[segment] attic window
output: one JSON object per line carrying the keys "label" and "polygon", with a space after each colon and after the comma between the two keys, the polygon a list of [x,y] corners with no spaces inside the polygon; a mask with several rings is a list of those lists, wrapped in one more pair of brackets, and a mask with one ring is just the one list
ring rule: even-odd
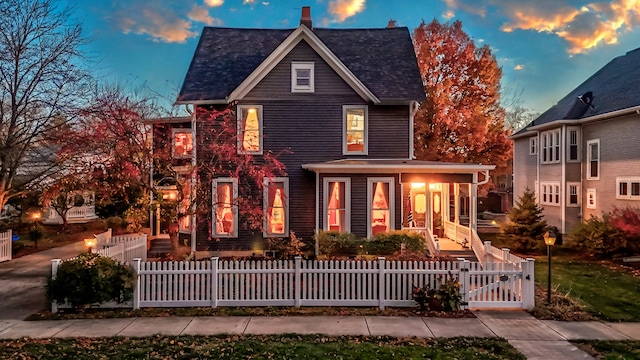
{"label": "attic window", "polygon": [[310,93],[314,92],[314,62],[291,62],[291,92],[305,92]]}

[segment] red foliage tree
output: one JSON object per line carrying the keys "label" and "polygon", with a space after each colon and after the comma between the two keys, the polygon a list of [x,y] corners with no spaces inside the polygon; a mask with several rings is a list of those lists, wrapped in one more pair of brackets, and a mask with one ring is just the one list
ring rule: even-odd
{"label": "red foliage tree", "polygon": [[426,101],[422,103],[415,117],[415,149],[416,157],[421,160],[467,162],[489,164],[495,164],[497,174],[508,170],[507,160],[511,157],[512,147],[511,143],[506,137],[508,133],[504,126],[505,111],[500,105],[500,81],[502,74],[497,62],[488,45],[477,47],[472,39],[464,32],[460,21],[442,24],[435,20],[428,24],[423,21],[413,32],[414,46],[427,97]]}
{"label": "red foliage tree", "polygon": [[625,235],[628,250],[636,254],[640,252],[640,208],[625,207],[627,208],[615,208],[611,213],[609,220],[610,224],[621,231]]}

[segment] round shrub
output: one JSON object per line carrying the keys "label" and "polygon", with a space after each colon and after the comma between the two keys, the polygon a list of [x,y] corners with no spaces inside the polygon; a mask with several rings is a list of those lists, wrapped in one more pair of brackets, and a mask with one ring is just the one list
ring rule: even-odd
{"label": "round shrub", "polygon": [[55,280],[51,277],[47,280],[46,291],[48,300],[60,303],[69,303],[74,309],[80,309],[90,305],[113,301],[120,303],[133,299],[134,272],[129,266],[120,264],[111,258],[89,253],[82,253],[77,258],[60,263]]}

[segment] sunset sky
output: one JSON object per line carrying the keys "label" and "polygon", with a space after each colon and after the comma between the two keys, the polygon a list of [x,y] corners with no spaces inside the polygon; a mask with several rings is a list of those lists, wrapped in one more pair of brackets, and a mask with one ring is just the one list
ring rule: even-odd
{"label": "sunset sky", "polygon": [[86,49],[95,73],[108,82],[116,82],[130,88],[149,88],[174,100],[187,69],[203,26],[255,28],[294,28],[298,26],[302,6],[311,6],[313,27],[344,28],[385,27],[391,18],[411,30],[419,25],[422,19],[428,22],[435,18],[442,22],[461,20],[465,31],[480,45],[489,44],[503,71],[503,89],[519,92],[526,107],[542,112],[612,59],[640,46],[640,0],[616,0],[608,2],[597,2],[570,0],[314,0],[307,1],[290,0],[97,0],[72,2],[86,33],[92,40]]}

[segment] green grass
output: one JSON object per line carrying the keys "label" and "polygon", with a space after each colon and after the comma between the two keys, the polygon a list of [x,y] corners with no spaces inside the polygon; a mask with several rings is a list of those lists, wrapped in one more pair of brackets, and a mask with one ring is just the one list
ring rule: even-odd
{"label": "green grass", "polygon": [[11,358],[47,359],[51,358],[100,359],[114,358],[121,359],[246,359],[250,358],[269,359],[423,359],[526,359],[503,339],[466,338],[434,339],[395,339],[387,337],[330,337],[315,335],[278,335],[276,336],[199,336],[128,338],[119,337],[109,338],[23,339],[8,341],[0,341],[0,359]]}
{"label": "green grass", "polygon": [[[585,310],[599,318],[610,321],[640,321],[640,278],[619,269],[611,269],[602,263],[595,261],[577,260],[568,256],[553,256],[552,261],[552,288],[559,292],[567,294],[572,298],[577,300],[585,306]],[[535,279],[537,284],[545,290],[547,287],[548,266],[547,257],[536,257],[535,268]]]}
{"label": "green grass", "polygon": [[629,340],[621,341],[600,341],[583,340],[579,341],[572,341],[577,345],[598,359],[609,360],[640,359],[640,341]]}

